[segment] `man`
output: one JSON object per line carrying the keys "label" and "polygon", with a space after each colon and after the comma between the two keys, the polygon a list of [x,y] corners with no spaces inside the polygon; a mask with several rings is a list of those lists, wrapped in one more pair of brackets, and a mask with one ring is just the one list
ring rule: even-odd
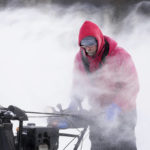
{"label": "man", "polygon": [[75,109],[82,100],[88,100],[90,107],[89,113],[87,115],[91,121],[89,122],[90,130],[91,150],[136,150],[135,134],[134,131],[136,123],[136,97],[139,89],[137,73],[135,67],[133,63],[130,55],[122,48],[117,46],[117,43],[112,39],[110,37],[104,36],[98,26],[94,23],[90,21],[85,21],[81,27],[79,34],[79,42],[80,50],[77,54],[75,58],[74,67],[74,75],[72,93],[72,101],[69,108]]}

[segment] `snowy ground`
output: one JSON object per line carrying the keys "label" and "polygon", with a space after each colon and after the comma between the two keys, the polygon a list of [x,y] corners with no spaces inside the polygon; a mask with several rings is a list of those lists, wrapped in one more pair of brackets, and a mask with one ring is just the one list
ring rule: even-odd
{"label": "snowy ground", "polygon": [[[55,5],[42,6],[23,8],[9,8],[0,10],[0,39],[1,43],[0,58],[0,104],[6,107],[11,104],[20,107],[25,110],[40,111],[45,111],[48,106],[54,106],[58,103],[62,103],[63,107],[67,106],[69,99],[69,93],[71,84],[73,60],[78,48],[77,42],[78,40],[78,32],[81,25],[85,20],[91,20],[98,24],[102,28],[103,33],[112,37],[118,41],[119,45],[127,49],[127,50],[132,56],[138,71],[141,87],[137,102],[138,112],[138,121],[136,131],[138,150],[150,150],[149,137],[150,130],[149,87],[150,82],[149,78],[150,74],[149,66],[150,62],[149,42],[150,28],[150,20],[147,16],[143,16],[137,13],[135,8],[122,22],[111,22],[111,11],[93,8],[90,10],[88,6],[84,6],[80,7],[77,5],[64,9]],[[83,150],[90,150],[90,144],[87,137],[83,145]],[[65,141],[63,138],[61,144]]]}

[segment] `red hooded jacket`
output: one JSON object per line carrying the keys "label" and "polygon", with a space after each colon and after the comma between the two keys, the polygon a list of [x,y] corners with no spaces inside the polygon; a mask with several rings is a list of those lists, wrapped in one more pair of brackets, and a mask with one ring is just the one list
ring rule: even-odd
{"label": "red hooded jacket", "polygon": [[[135,67],[130,55],[122,48],[117,46],[117,44],[114,40],[109,37],[103,35],[101,31],[97,25],[89,21],[85,21],[81,27],[79,34],[79,46],[82,39],[88,36],[92,36],[96,38],[98,43],[97,48],[97,54],[93,57],[87,55],[84,49],[80,47],[80,51],[76,54],[74,65],[74,72],[73,89],[74,95],[82,97],[88,97],[89,102],[93,107],[101,106],[105,106],[114,103],[120,106],[124,110],[132,109],[136,107],[136,98],[139,88],[138,79]],[[88,64],[88,72],[87,69],[85,64]]]}

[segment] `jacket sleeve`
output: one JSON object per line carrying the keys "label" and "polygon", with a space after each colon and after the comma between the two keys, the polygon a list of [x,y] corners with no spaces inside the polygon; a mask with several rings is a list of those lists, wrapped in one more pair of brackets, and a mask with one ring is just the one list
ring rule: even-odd
{"label": "jacket sleeve", "polygon": [[83,79],[82,81],[83,76],[82,76],[84,72],[84,68],[83,68],[82,64],[81,60],[82,61],[80,56],[80,52],[79,51],[75,57],[73,71],[73,76],[72,83],[71,92],[70,101],[69,108],[73,110],[81,109],[82,106],[81,105],[82,100],[84,96],[82,90],[83,83],[82,85],[82,83]]}
{"label": "jacket sleeve", "polygon": [[116,92],[116,96],[115,99],[118,104],[125,110],[129,109],[133,109],[136,108],[136,100],[137,94],[139,90],[139,84],[137,72],[135,66],[131,57],[127,52],[121,50],[119,54],[118,52],[117,60],[115,68],[116,74],[114,85],[114,89],[112,89]]}

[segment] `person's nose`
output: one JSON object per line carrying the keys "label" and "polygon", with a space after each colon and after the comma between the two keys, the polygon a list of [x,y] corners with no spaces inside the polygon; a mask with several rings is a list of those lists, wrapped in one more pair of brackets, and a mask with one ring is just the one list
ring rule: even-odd
{"label": "person's nose", "polygon": [[89,51],[90,51],[90,47],[86,47],[86,50]]}

